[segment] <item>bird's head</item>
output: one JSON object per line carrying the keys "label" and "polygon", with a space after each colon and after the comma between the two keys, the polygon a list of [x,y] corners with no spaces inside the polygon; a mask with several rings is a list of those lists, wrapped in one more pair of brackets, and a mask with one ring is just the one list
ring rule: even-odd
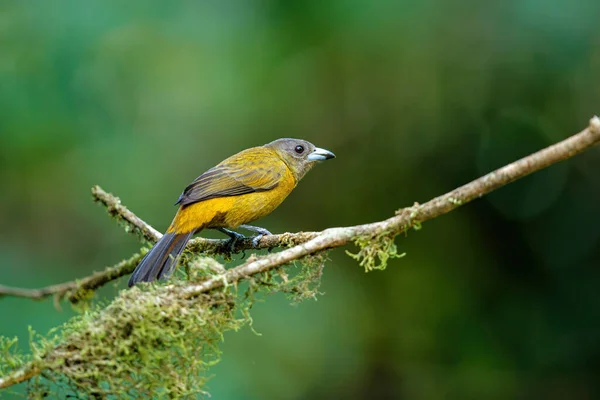
{"label": "bird's head", "polygon": [[264,146],[274,150],[278,155],[288,166],[294,175],[298,182],[317,162],[335,158],[335,155],[329,151],[315,146],[311,143],[305,140],[288,138],[282,138],[267,144]]}

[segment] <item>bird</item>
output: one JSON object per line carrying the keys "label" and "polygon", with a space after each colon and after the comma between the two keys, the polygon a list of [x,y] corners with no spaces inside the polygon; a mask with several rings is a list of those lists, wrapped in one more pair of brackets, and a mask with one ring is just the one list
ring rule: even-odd
{"label": "bird", "polygon": [[320,148],[305,140],[289,138],[281,138],[264,145],[244,150],[224,160],[198,177],[186,187],[175,204],[180,206],[167,231],[139,263],[130,278],[128,284],[130,288],[140,282],[150,282],[160,279],[169,279],[186,244],[194,234],[204,229],[216,229],[229,236],[228,247],[232,251],[236,242],[246,237],[233,229],[242,228],[258,234],[253,239],[253,244],[256,248],[261,236],[271,234],[267,229],[247,224],[269,214],[282,203],[308,171],[318,162],[336,157],[331,151]]}

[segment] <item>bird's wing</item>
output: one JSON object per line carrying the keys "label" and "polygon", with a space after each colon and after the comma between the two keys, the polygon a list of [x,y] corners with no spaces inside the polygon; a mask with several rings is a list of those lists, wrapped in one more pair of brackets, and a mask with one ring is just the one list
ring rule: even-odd
{"label": "bird's wing", "polygon": [[262,148],[253,148],[241,152],[223,161],[200,176],[186,188],[179,198],[176,204],[183,206],[213,198],[234,196],[273,189],[285,177],[287,165],[275,154],[271,150]]}

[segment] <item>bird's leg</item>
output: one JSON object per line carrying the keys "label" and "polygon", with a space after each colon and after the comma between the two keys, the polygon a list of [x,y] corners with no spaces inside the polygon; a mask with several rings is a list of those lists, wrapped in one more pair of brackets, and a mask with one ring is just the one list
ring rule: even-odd
{"label": "bird's leg", "polygon": [[[247,225],[243,224],[238,227],[254,232],[258,234],[252,238],[252,244],[254,248],[258,248],[258,244],[261,238],[266,235],[272,235],[272,233],[266,229],[265,228],[249,225]],[[269,249],[269,253],[270,251],[272,249]]]}
{"label": "bird's leg", "polygon": [[[234,254],[233,253],[236,243],[240,240],[245,239],[244,235],[229,229],[223,228],[214,228],[217,230],[225,234],[230,238],[228,242],[227,243],[227,248],[230,254]],[[245,253],[246,252],[242,251],[242,260],[245,256]]]}

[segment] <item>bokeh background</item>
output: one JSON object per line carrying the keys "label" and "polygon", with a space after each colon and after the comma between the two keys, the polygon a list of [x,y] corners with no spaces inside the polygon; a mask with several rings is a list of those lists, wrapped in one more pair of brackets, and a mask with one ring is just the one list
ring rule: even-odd
{"label": "bokeh background", "polygon": [[[267,0],[158,2],[142,1],[2,1],[0,8],[0,284],[34,288],[80,277],[130,256],[140,245],[91,202],[90,187],[96,183],[119,196],[133,211],[162,231],[169,224],[179,192],[196,176],[234,152],[281,137],[302,137],[335,152],[338,158],[313,170],[279,209],[260,223],[274,232],[311,230],[383,220],[399,208],[428,200],[497,167],[581,130],[600,108],[600,4],[597,0],[421,1],[346,1],[303,2]],[[319,298],[293,307],[283,296],[272,296],[253,308],[255,334],[248,329],[225,335],[223,358],[207,388],[216,399],[454,399],[506,398],[583,399],[600,397],[600,152],[599,148],[548,169],[424,225],[423,229],[396,240],[405,258],[391,261],[386,271],[367,274],[341,250],[331,251]],[[2,298],[0,302],[0,335],[19,336],[26,344],[28,325],[42,334],[74,315],[71,310],[56,311],[50,300],[43,302]],[[123,281],[100,292],[107,300],[125,286]]]}

